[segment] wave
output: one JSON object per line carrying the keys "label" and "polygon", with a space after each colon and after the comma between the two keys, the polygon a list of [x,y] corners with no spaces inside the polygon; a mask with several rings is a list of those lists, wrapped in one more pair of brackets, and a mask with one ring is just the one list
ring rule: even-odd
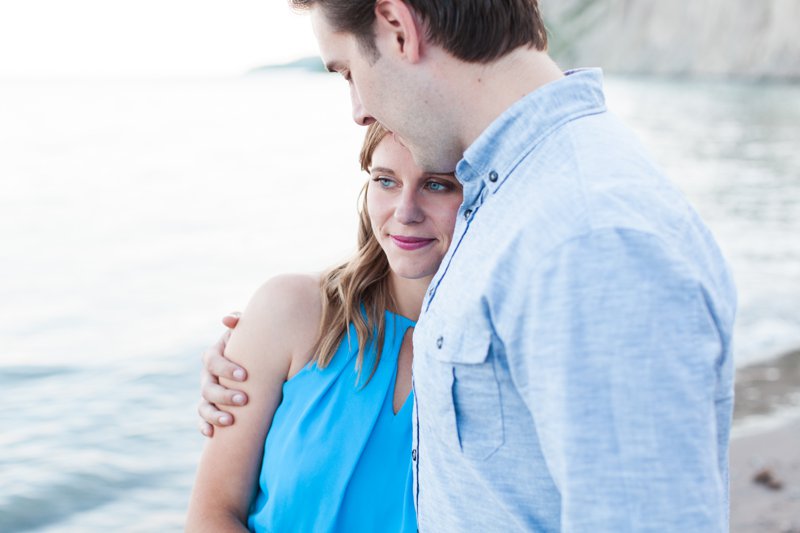
{"label": "wave", "polygon": [[64,521],[72,516],[86,512],[122,498],[125,492],[157,484],[160,477],[157,473],[142,474],[129,472],[106,472],[102,474],[91,472],[77,472],[67,476],[55,483],[48,483],[46,487],[29,487],[27,494],[12,494],[0,503],[0,530],[7,533],[28,531]]}
{"label": "wave", "polygon": [[0,366],[0,384],[15,383],[19,383],[20,381],[42,379],[57,376],[69,375],[83,370],[83,368],[66,366],[48,366],[26,365],[16,365],[12,366]]}

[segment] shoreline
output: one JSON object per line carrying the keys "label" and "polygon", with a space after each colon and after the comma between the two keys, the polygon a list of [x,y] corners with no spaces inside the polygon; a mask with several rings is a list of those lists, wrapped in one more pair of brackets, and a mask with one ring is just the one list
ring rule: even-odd
{"label": "shoreline", "polygon": [[734,422],[730,446],[730,532],[735,533],[800,533],[800,350],[795,350],[775,359],[738,369],[736,379]]}
{"label": "shoreline", "polygon": [[800,407],[800,348],[786,353],[776,358],[737,369],[735,384],[734,425],[745,425],[751,420],[770,418],[780,411],[789,410]]}
{"label": "shoreline", "polygon": [[730,532],[735,533],[800,533],[800,418],[781,427],[760,433],[732,438],[730,449]]}

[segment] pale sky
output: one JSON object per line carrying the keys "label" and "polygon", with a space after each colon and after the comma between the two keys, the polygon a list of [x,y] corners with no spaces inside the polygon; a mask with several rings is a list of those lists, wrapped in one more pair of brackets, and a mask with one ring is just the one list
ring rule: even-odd
{"label": "pale sky", "polygon": [[308,17],[292,13],[285,0],[0,0],[0,79],[117,78],[166,78],[234,76],[261,65],[288,61],[318,53]]}

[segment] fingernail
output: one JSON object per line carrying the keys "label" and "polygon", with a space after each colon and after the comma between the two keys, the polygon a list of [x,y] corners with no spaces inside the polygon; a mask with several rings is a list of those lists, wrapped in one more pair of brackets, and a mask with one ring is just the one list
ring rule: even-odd
{"label": "fingernail", "polygon": [[208,428],[203,428],[201,431],[204,436],[208,437],[210,434],[210,432]]}
{"label": "fingernail", "polygon": [[245,374],[243,370],[242,369],[238,369],[234,371],[233,375],[235,379],[240,380],[244,380]]}
{"label": "fingernail", "polygon": [[219,423],[225,425],[229,424],[231,421],[230,417],[227,415],[223,415],[218,418]]}
{"label": "fingernail", "polygon": [[244,403],[244,396],[241,394],[235,394],[233,397],[233,402],[240,405]]}

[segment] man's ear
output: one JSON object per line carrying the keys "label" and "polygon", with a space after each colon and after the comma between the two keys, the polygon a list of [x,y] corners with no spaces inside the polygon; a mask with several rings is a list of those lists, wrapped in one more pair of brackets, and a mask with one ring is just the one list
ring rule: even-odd
{"label": "man's ear", "polygon": [[402,0],[377,0],[375,7],[375,22],[376,40],[381,40],[385,46],[399,54],[407,61],[414,63],[419,61],[423,51],[424,30],[419,22],[418,18],[411,8]]}

